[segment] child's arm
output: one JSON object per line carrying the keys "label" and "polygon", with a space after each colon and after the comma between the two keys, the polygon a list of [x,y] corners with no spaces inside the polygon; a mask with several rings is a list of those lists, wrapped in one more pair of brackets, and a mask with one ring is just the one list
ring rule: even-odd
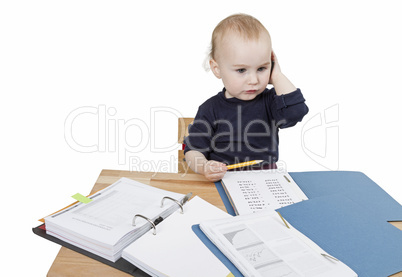
{"label": "child's arm", "polygon": [[273,85],[275,89],[277,95],[287,94],[292,92],[296,90],[296,88],[286,76],[282,73],[276,56],[274,52],[272,50],[271,59],[274,63],[274,66],[271,75],[270,81],[269,83]]}
{"label": "child's arm", "polygon": [[185,158],[187,163],[192,170],[197,173],[204,175],[209,181],[214,182],[221,180],[225,174],[227,170],[226,165],[220,162],[211,160],[208,161],[202,153],[194,150],[190,150],[185,154]]}
{"label": "child's arm", "polygon": [[286,128],[291,127],[300,122],[307,113],[309,109],[305,103],[305,100],[299,89],[297,89],[281,71],[276,55],[272,52],[271,60],[275,63],[271,75],[270,84],[273,84],[275,93],[270,102],[270,110],[274,119],[275,119],[278,128]]}

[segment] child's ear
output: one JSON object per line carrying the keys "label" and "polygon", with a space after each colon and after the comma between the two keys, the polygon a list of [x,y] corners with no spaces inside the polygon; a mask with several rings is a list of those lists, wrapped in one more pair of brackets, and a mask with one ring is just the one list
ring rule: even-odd
{"label": "child's ear", "polygon": [[219,79],[221,79],[220,70],[218,63],[213,59],[210,59],[209,63],[210,65],[210,67],[215,76]]}

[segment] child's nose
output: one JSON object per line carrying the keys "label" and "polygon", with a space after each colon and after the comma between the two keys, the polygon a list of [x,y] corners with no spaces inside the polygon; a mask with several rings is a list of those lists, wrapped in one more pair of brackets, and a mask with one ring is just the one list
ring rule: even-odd
{"label": "child's nose", "polygon": [[249,85],[254,85],[258,83],[258,78],[257,74],[250,73],[249,75],[248,82]]}

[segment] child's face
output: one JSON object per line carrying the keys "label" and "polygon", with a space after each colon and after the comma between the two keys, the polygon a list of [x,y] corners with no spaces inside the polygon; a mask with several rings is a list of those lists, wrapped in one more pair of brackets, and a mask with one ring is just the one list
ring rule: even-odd
{"label": "child's face", "polygon": [[268,84],[270,78],[271,60],[271,42],[268,34],[262,33],[259,39],[251,40],[246,40],[238,35],[233,34],[229,34],[221,41],[216,54],[216,60],[211,60],[210,64],[213,72],[217,78],[221,78],[226,89],[225,97],[230,98],[234,97],[243,100],[252,100],[265,89]]}

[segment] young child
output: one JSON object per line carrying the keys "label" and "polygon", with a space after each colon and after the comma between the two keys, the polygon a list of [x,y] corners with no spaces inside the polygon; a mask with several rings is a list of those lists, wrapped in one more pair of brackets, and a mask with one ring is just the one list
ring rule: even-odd
{"label": "young child", "polygon": [[[293,85],[281,71],[277,58],[272,49],[270,36],[267,30],[258,20],[251,16],[243,14],[235,14],[221,21],[216,27],[212,34],[210,58],[209,64],[213,74],[223,82],[224,89],[216,95],[209,99],[200,106],[193,123],[189,128],[189,135],[185,141],[185,159],[191,169],[196,172],[204,175],[209,181],[219,181],[227,171],[226,165],[253,160],[263,160],[264,168],[275,168],[278,160],[278,128],[290,127],[301,121],[308,111],[305,101],[300,90]],[[271,89],[266,88],[268,84],[274,85]]]}

